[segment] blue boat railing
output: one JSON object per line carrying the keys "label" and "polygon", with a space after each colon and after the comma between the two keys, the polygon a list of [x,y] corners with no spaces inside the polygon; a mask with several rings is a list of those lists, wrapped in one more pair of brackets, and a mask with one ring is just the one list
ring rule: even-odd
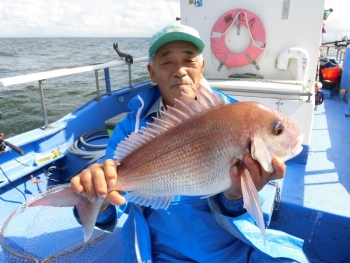
{"label": "blue boat railing", "polygon": [[[109,68],[122,66],[124,65],[128,65],[129,77],[129,87],[132,88],[131,79],[131,64],[127,62],[123,59],[120,60],[80,67],[68,68],[61,69],[30,74],[12,77],[4,78],[0,79],[0,88],[9,86],[14,85],[21,84],[38,81],[42,108],[44,120],[44,125],[43,129],[49,128],[49,125],[46,110],[44,97],[43,80],[54,78],[95,71],[95,76],[97,95],[97,100],[100,100],[100,88],[99,84],[98,71],[102,69],[104,70],[106,90],[107,95],[111,93],[111,88],[109,72]],[[148,57],[141,57],[133,60],[133,64],[134,63],[148,62]]]}

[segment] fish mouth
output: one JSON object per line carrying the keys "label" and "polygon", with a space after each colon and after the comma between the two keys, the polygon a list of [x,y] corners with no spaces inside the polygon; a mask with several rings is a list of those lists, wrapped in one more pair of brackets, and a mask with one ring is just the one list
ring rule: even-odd
{"label": "fish mouth", "polygon": [[295,156],[299,154],[303,149],[302,143],[303,141],[303,136],[301,133],[300,135],[294,144],[292,148],[292,152],[293,156]]}

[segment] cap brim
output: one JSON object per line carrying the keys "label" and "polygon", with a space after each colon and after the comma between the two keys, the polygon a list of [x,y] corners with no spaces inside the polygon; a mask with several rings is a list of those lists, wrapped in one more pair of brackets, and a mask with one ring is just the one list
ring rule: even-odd
{"label": "cap brim", "polygon": [[167,43],[174,41],[185,41],[189,42],[193,44],[197,47],[199,52],[202,53],[205,47],[205,42],[199,38],[196,37],[192,35],[182,32],[170,32],[166,34],[157,39],[152,45],[149,50],[149,58],[151,58],[156,52],[160,47]]}

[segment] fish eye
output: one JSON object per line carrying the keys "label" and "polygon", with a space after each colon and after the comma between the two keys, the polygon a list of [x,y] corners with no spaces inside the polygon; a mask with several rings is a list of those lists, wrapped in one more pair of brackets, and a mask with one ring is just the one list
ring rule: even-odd
{"label": "fish eye", "polygon": [[274,128],[273,129],[274,134],[278,136],[279,135],[281,135],[284,131],[285,128],[283,124],[279,121],[275,121],[273,125]]}

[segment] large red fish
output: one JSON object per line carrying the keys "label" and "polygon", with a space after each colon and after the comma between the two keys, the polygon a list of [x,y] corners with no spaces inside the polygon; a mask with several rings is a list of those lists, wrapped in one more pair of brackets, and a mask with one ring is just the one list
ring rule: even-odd
{"label": "large red fish", "polygon": [[[205,88],[201,88],[197,93],[196,101],[184,94],[176,102],[174,107],[168,106],[167,111],[162,113],[162,117],[149,124],[138,133],[133,133],[125,140],[119,144],[116,150],[116,158],[119,163],[118,170],[118,181],[115,186],[108,188],[109,192],[115,190],[129,192],[124,196],[128,201],[158,209],[166,209],[175,195],[199,196],[208,197],[224,191],[230,188],[232,184],[230,173],[231,168],[249,152],[261,165],[268,172],[273,172],[272,157],[276,156],[285,161],[297,155],[302,149],[301,145],[303,137],[296,125],[280,112],[255,102],[240,102],[227,105],[222,99]],[[92,203],[86,198],[77,194],[69,187],[62,187],[41,199],[35,201],[30,206],[46,205],[57,206],[76,206],[83,226],[85,241],[89,239],[92,233],[98,212],[102,204],[103,199]],[[265,229],[257,191],[247,170],[244,171],[241,181],[244,205],[262,231],[265,241]]]}

